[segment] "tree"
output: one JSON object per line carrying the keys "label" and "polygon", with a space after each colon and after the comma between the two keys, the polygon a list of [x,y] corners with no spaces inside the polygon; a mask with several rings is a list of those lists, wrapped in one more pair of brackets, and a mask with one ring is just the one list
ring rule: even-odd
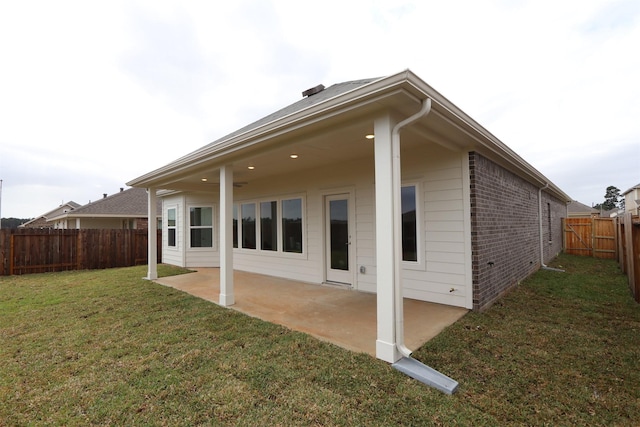
{"label": "tree", "polygon": [[617,187],[613,186],[608,186],[606,190],[605,199],[604,203],[602,205],[603,210],[611,210],[617,208],[619,205],[620,191]]}
{"label": "tree", "polygon": [[2,218],[0,223],[2,229],[14,229],[18,227],[20,225],[24,223],[29,221],[31,219],[21,219],[10,217],[12,218]]}

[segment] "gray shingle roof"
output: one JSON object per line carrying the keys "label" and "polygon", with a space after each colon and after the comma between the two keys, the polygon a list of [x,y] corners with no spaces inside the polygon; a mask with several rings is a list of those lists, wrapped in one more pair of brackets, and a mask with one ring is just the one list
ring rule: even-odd
{"label": "gray shingle roof", "polygon": [[598,210],[588,206],[584,204],[574,200],[569,204],[568,208],[568,212],[571,213],[595,213],[599,212]]}
{"label": "gray shingle roof", "polygon": [[304,98],[239,129],[225,136],[214,141],[196,151],[204,150],[213,146],[223,141],[251,130],[309,107],[374,81],[379,80],[379,78],[369,78],[344,82],[335,84],[317,93]]}
{"label": "gray shingle roof", "polygon": [[69,216],[111,215],[114,216],[127,216],[146,217],[148,213],[147,207],[148,196],[145,188],[130,188],[82,206],[69,213]]}

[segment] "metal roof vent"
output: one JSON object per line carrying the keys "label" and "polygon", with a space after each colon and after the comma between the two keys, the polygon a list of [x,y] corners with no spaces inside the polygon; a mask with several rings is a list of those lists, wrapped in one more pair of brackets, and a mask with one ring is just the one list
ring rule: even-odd
{"label": "metal roof vent", "polygon": [[302,96],[304,97],[308,97],[318,93],[324,90],[325,88],[325,86],[321,84],[306,90],[302,92]]}

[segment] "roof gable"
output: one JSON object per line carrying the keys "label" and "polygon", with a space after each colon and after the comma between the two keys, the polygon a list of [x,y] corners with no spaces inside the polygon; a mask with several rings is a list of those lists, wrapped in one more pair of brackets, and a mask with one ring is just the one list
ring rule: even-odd
{"label": "roof gable", "polygon": [[48,219],[56,217],[64,214],[76,209],[80,207],[81,205],[73,201],[71,201],[62,204],[54,209],[42,214],[27,222],[21,225],[24,227],[27,227],[32,224],[38,221],[46,222]]}

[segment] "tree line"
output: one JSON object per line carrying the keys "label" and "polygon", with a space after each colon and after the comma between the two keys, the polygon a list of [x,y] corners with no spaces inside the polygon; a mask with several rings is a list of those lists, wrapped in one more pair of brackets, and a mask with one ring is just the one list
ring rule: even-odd
{"label": "tree line", "polygon": [[10,217],[12,218],[1,218],[0,221],[0,228],[5,229],[14,229],[18,228],[18,226],[27,222],[31,220],[31,218],[24,219],[16,218]]}

